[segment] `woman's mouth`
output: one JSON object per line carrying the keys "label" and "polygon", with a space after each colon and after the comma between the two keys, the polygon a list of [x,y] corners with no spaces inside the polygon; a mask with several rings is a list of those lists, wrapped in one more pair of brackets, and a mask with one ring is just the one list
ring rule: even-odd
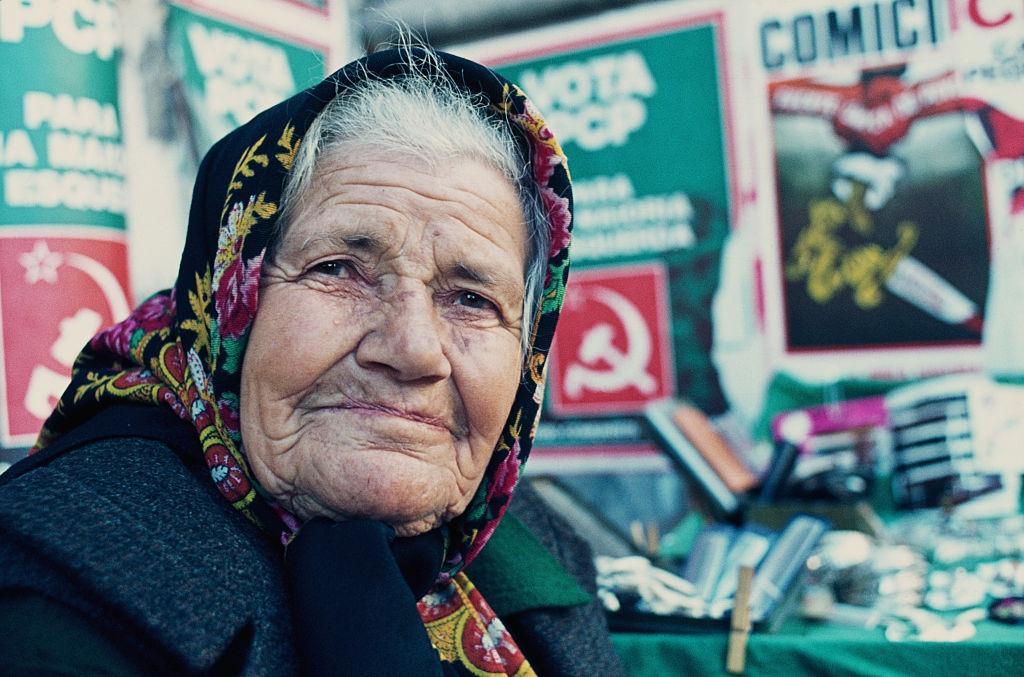
{"label": "woman's mouth", "polygon": [[331,406],[327,408],[349,410],[364,413],[369,416],[378,415],[390,416],[433,427],[455,434],[454,427],[444,418],[426,412],[406,409],[378,403],[348,400],[343,403]]}

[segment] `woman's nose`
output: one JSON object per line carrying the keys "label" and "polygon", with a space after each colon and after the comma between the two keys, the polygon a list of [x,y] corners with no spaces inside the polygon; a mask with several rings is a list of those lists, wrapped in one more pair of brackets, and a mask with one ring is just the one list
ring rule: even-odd
{"label": "woman's nose", "polygon": [[406,289],[396,291],[381,303],[381,310],[376,321],[357,347],[356,361],[366,368],[385,368],[400,381],[441,380],[450,375],[451,367],[444,349],[444,328],[434,306],[433,296],[429,289]]}

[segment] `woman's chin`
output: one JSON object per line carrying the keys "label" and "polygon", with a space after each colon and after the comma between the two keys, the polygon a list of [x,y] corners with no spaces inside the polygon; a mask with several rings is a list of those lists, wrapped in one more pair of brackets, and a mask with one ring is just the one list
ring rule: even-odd
{"label": "woman's chin", "polygon": [[388,522],[395,530],[397,537],[412,537],[432,530],[442,525],[445,521],[439,517],[431,517],[410,522],[400,523],[394,523]]}
{"label": "woman's chin", "polygon": [[288,483],[275,481],[284,473],[274,473],[277,469],[254,464],[257,478],[280,503],[303,522],[319,515],[333,520],[372,519],[391,525],[399,536],[412,536],[431,530],[461,515],[480,481],[459,477],[457,465],[441,462],[427,454],[417,456],[374,448],[347,449],[340,453],[335,450],[316,448],[292,457],[303,460],[302,471]]}
{"label": "woman's chin", "polygon": [[379,468],[348,467],[343,475],[335,475],[335,480],[331,484],[311,487],[311,491],[294,493],[285,503],[303,522],[315,516],[324,516],[335,520],[358,519],[372,519],[390,524],[399,536],[411,536],[428,531],[457,516],[465,507],[465,498],[453,484],[450,473],[433,473],[429,468],[415,469],[402,464],[406,467]]}
{"label": "woman's chin", "polygon": [[344,510],[335,509],[318,503],[297,499],[287,503],[287,507],[303,522],[316,517],[326,517],[335,521],[344,521],[358,519],[370,519],[386,523],[394,529],[398,537],[409,537],[424,533],[440,526],[447,520],[443,510],[432,510],[425,514],[419,511],[411,510],[407,506],[399,507],[370,502],[364,505],[345,506]]}

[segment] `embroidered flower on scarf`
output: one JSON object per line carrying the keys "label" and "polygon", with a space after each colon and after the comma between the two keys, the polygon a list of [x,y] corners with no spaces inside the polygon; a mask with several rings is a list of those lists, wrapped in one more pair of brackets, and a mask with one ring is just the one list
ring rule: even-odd
{"label": "embroidered flower on scarf", "polygon": [[218,401],[218,410],[222,421],[229,434],[236,442],[240,440],[239,430],[240,430],[239,404],[238,395],[227,391]]}
{"label": "embroidered flower on scarf", "polygon": [[182,420],[191,422],[191,418],[189,417],[189,413],[178,398],[175,393],[168,388],[162,387],[159,391],[159,401],[163,403],[167,406]]}
{"label": "embroidered flower on scarf", "polygon": [[[473,619],[465,624],[463,632],[463,645],[471,662],[486,674],[506,674],[506,670],[522,660],[515,643],[497,616],[492,616],[484,625],[480,619]],[[490,610],[485,601],[479,598],[481,605]]]}
{"label": "embroidered flower on scarf", "polygon": [[144,385],[157,384],[160,382],[147,370],[126,370],[117,376],[111,383],[112,387],[122,390],[128,390],[137,386]]}
{"label": "embroidered flower on scarf", "polygon": [[256,197],[249,197],[248,207],[239,202],[234,204],[224,226],[220,230],[217,242],[217,256],[214,262],[213,279],[214,292],[217,314],[217,327],[222,339],[237,339],[248,329],[256,313],[256,305],[259,287],[259,272],[263,262],[263,252],[245,262],[242,258],[242,245],[244,241],[246,220],[252,218],[249,212],[257,208]]}
{"label": "embroidered flower on scarf", "polygon": [[216,306],[219,330],[222,338],[238,338],[246,331],[255,315],[257,301],[258,281],[263,256],[262,253],[244,265],[240,258],[233,261],[220,279],[216,297]]}
{"label": "embroidered flower on scarf", "polygon": [[449,602],[454,597],[454,591],[449,588],[442,588],[439,590],[425,595],[421,600],[424,605],[434,607],[441,606]]}
{"label": "embroidered flower on scarf", "polygon": [[557,195],[550,188],[545,188],[541,193],[541,197],[551,222],[551,242],[549,250],[549,257],[554,257],[569,245],[571,238],[571,216],[569,210],[568,199]]}
{"label": "embroidered flower on scarf", "polygon": [[281,520],[284,527],[280,535],[280,541],[283,546],[287,546],[290,541],[299,530],[301,526],[301,522],[291,513],[276,502],[270,501],[269,504],[272,510]]}
{"label": "embroidered flower on scarf", "polygon": [[495,616],[487,625],[486,632],[481,639],[485,648],[493,650],[507,649],[512,646],[511,639],[505,627],[500,619]]}
{"label": "embroidered flower on scarf", "polygon": [[179,393],[179,397],[189,408],[189,419],[193,422],[194,426],[200,433],[214,424],[214,414],[210,405],[204,400],[195,386],[190,384],[184,394]]}
{"label": "embroidered flower on scarf", "polygon": [[449,581],[441,585],[438,585],[418,602],[419,611],[425,622],[432,622],[456,612],[461,608],[462,601],[453,583]]}
{"label": "embroidered flower on scarf", "polygon": [[194,348],[190,348],[187,352],[187,361],[190,374],[196,386],[200,392],[208,392],[208,384],[205,371],[202,362]]}
{"label": "embroidered flower on scarf", "polygon": [[170,295],[164,291],[149,298],[138,307],[123,321],[97,334],[90,342],[89,346],[95,350],[104,350],[117,355],[128,355],[136,348],[143,335],[160,329],[166,326],[169,318],[174,314],[174,302]]}
{"label": "embroidered flower on scarf", "polygon": [[[556,168],[565,165],[564,154],[550,129],[530,102],[526,99],[524,112],[518,116],[518,122],[533,132],[531,140],[534,177],[541,190],[541,198],[551,225],[551,241],[548,258],[552,258],[567,247],[571,239],[570,231],[571,219],[568,199],[560,196],[550,187],[550,180]],[[516,89],[522,95],[521,90]]]}
{"label": "embroidered flower on scarf", "polygon": [[234,502],[240,500],[246,496],[250,490],[250,484],[244,472],[227,448],[222,445],[213,444],[205,454],[207,465],[210,469],[210,474],[218,489],[228,500]]}
{"label": "embroidered flower on scarf", "polygon": [[[232,209],[225,226],[221,229],[213,278],[218,331],[221,338],[236,339],[247,330],[256,312],[259,275],[263,257],[262,252],[245,263],[242,258],[242,246],[244,239],[238,231],[246,212],[245,206],[239,201]],[[250,197],[249,208],[255,208],[255,197]]]}
{"label": "embroidered flower on scarf", "polygon": [[180,343],[169,343],[161,349],[158,367],[162,380],[175,388],[179,388],[185,382],[186,366],[186,362]]}
{"label": "embroidered flower on scarf", "polygon": [[485,503],[490,506],[500,503],[499,514],[492,517],[480,530],[477,534],[466,557],[472,560],[497,528],[501,516],[507,507],[514,488],[519,478],[519,470],[521,462],[519,458],[520,448],[520,443],[517,438],[514,444],[505,457],[499,464],[489,486]]}
{"label": "embroidered flower on scarf", "polygon": [[488,504],[496,497],[511,496],[514,488],[518,481],[520,464],[519,456],[520,450],[520,443],[518,438],[497,468],[487,495]]}

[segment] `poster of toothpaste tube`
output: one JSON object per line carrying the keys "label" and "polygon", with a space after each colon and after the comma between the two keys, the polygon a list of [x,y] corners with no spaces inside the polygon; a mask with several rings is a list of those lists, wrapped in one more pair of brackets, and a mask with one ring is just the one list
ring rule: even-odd
{"label": "poster of toothpaste tube", "polygon": [[[561,314],[559,334],[550,354],[545,414],[551,420],[537,441],[538,447],[615,450],[620,456],[651,445],[640,418],[646,403],[674,395],[688,398],[709,415],[722,414],[730,408],[713,359],[712,300],[721,283],[723,250],[730,234],[736,196],[734,106],[726,45],[728,16],[722,3],[683,2],[649,6],[642,11],[622,11],[522,35],[451,48],[493,66],[527,91],[558,137],[572,165],[575,206],[572,291]],[[753,316],[752,305],[734,310]]]}
{"label": "poster of toothpaste tube", "polygon": [[847,375],[900,376],[977,366],[989,274],[988,222],[981,158],[968,133],[964,114],[972,105],[960,94],[956,69],[950,51],[948,4],[942,0],[837,2],[756,2],[752,21],[757,69],[764,76],[762,118],[767,156],[763,158],[763,221],[773,227],[763,234],[766,318],[778,365],[808,378],[827,379]]}
{"label": "poster of toothpaste tube", "polygon": [[1024,375],[1024,315],[1019,311],[1024,292],[1024,4],[1018,0],[957,0],[950,5],[953,52],[961,93],[970,108],[966,121],[971,138],[984,158],[992,242],[992,262],[984,332],[984,366],[991,374]]}

